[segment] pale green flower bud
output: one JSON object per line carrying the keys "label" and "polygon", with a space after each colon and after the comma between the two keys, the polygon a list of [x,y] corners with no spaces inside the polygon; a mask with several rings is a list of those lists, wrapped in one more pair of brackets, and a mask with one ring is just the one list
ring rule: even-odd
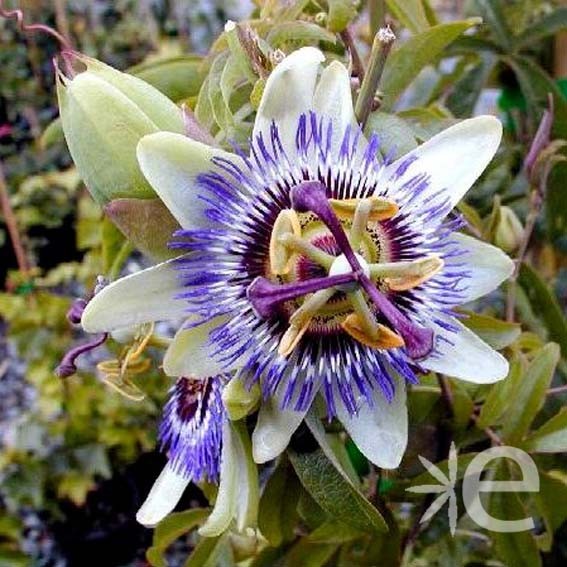
{"label": "pale green flower bud", "polygon": [[63,131],[72,157],[87,187],[95,199],[101,204],[117,198],[129,197],[136,198],[149,198],[156,195],[144,177],[137,163],[136,148],[139,141],[143,136],[160,131],[184,132],[183,120],[181,110],[170,100],[153,87],[140,79],[118,71],[96,60],[77,53],[75,58],[86,66],[86,70],[71,78],[65,77],[61,71],[57,71],[57,91]]}
{"label": "pale green flower bud", "polygon": [[499,217],[494,236],[494,241],[496,245],[506,252],[511,253],[518,249],[522,241],[524,234],[524,229],[520,221],[512,209],[506,206],[501,206]]}
{"label": "pale green flower bud", "polygon": [[255,383],[249,390],[245,387],[241,380],[230,380],[223,390],[222,397],[223,403],[231,420],[240,420],[254,410],[260,402],[261,395],[259,386]]}

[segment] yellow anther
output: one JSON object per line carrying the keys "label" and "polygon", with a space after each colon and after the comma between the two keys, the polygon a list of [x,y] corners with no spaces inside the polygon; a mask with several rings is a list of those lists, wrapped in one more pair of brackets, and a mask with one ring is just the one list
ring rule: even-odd
{"label": "yellow anther", "polygon": [[304,302],[291,316],[289,320],[290,325],[282,337],[278,349],[278,353],[283,356],[288,356],[295,348],[309,327],[314,316],[321,310],[334,294],[336,290],[331,288],[317,291],[308,298]]}
{"label": "yellow anther", "polygon": [[308,329],[312,319],[311,317],[310,317],[303,321],[301,326],[297,326],[293,324],[290,325],[282,337],[278,349],[278,353],[282,356],[289,356],[293,351],[305,333]]}
{"label": "yellow anther", "polygon": [[405,345],[403,338],[384,325],[377,324],[374,336],[369,334],[367,327],[357,313],[352,313],[346,317],[341,326],[345,332],[361,343],[372,348],[379,349],[388,349],[401,347]]}
{"label": "yellow anther", "polygon": [[[381,197],[373,196],[363,199],[371,204],[368,213],[368,221],[379,221],[388,219],[392,217],[398,212],[399,208],[396,203]],[[329,202],[339,218],[348,219],[354,218],[357,209],[362,200],[360,199],[346,199],[342,200],[330,199]]]}
{"label": "yellow anther", "polygon": [[101,372],[103,381],[121,394],[129,399],[137,401],[144,399],[145,393],[132,382],[130,378],[145,372],[150,368],[152,363],[151,359],[143,357],[144,351],[153,335],[154,323],[142,326],[139,333],[136,336],[132,344],[124,348],[118,359],[107,360],[101,362],[97,365],[97,369]]}
{"label": "yellow anther", "polygon": [[392,291],[403,291],[412,289],[423,283],[441,271],[444,265],[444,261],[440,258],[436,256],[432,256],[412,263],[405,273],[383,278],[385,282]]}
{"label": "yellow anther", "polygon": [[283,275],[289,272],[291,268],[292,262],[293,251],[281,241],[282,237],[289,235],[301,236],[301,228],[299,220],[295,211],[291,209],[283,209],[279,214],[274,224],[271,234],[269,248],[270,269],[273,275]]}

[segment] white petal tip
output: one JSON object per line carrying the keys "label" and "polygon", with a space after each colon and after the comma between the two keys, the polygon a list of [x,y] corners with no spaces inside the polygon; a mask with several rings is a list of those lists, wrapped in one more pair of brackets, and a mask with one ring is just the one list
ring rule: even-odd
{"label": "white petal tip", "polygon": [[262,464],[277,458],[283,451],[285,447],[281,447],[281,441],[274,436],[269,434],[268,432],[263,432],[257,435],[255,431],[252,437],[252,453],[254,462],[258,464]]}
{"label": "white petal tip", "polygon": [[149,528],[154,527],[172,511],[179,501],[185,489],[191,480],[175,471],[168,463],[156,480],[146,500],[136,514],[136,520],[142,525]]}
{"label": "white petal tip", "polygon": [[325,56],[318,48],[308,46],[307,47],[303,47],[293,52],[284,58],[277,66],[278,73],[294,67],[298,65],[304,66],[311,63],[321,63],[325,60]]}

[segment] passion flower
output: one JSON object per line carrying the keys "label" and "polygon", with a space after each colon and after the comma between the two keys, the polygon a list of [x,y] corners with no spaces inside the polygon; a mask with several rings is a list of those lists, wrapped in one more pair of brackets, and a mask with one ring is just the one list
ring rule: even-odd
{"label": "passion flower", "polygon": [[348,70],[336,61],[319,71],[325,56],[315,48],[302,48],[284,59],[268,78],[257,115],[249,152],[232,154],[173,133],[162,132],[143,137],[138,147],[138,160],[145,177],[182,227],[173,237],[171,245],[182,256],[112,283],[93,298],[83,314],[82,325],[88,332],[100,332],[151,321],[187,318],[166,354],[163,367],[169,375],[204,377],[219,374],[262,389],[263,399],[252,441],[255,462],[264,462],[279,455],[319,393],[325,399],[328,415],[338,417],[362,452],[379,467],[397,468],[407,443],[406,383],[416,383],[420,372],[432,370],[477,383],[493,382],[507,376],[508,362],[462,324],[453,309],[493,290],[512,272],[513,264],[501,250],[458,232],[464,222],[451,211],[490,162],[501,140],[501,125],[495,118],[486,116],[464,121],[442,132],[393,164],[379,157],[379,137],[364,138],[354,117]]}

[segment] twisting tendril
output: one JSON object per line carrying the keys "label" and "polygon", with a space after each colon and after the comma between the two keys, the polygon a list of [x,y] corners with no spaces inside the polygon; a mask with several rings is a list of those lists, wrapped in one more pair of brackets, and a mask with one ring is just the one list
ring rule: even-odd
{"label": "twisting tendril", "polygon": [[71,63],[71,57],[74,51],[72,46],[68,39],[62,34],[48,25],[35,23],[36,24],[26,24],[24,20],[24,12],[20,9],[9,10],[4,7],[4,0],[0,0],[0,17],[15,21],[19,30],[25,34],[36,32],[40,32],[49,35],[58,41],[61,47],[60,53],[70,73],[74,75]]}

